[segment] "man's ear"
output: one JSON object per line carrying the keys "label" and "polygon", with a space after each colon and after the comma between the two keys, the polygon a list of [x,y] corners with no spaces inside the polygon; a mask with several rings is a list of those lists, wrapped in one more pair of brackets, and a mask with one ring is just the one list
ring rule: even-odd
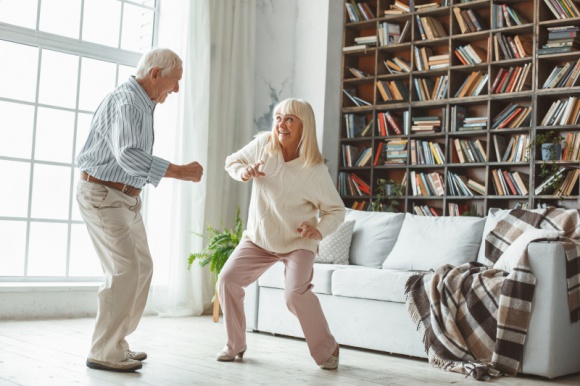
{"label": "man's ear", "polygon": [[151,70],[150,75],[150,77],[152,81],[156,81],[161,75],[161,70],[159,67],[155,67]]}

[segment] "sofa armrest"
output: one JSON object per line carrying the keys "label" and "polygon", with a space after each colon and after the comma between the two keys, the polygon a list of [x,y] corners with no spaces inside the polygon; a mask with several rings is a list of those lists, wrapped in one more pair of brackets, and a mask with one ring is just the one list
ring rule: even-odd
{"label": "sofa armrest", "polygon": [[532,271],[536,279],[536,283],[532,305],[532,312],[523,355],[522,372],[552,378],[580,371],[580,345],[575,343],[580,341],[580,323],[570,323],[567,296],[566,269],[566,259],[563,246],[557,242],[533,242],[528,247],[528,256]]}

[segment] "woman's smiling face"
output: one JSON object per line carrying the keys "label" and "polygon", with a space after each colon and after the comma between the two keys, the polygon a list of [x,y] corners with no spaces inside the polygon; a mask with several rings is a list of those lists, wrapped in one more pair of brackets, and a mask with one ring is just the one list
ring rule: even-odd
{"label": "woman's smiling face", "polygon": [[302,138],[303,123],[297,116],[290,114],[285,115],[281,114],[276,114],[275,122],[279,143],[284,147],[288,149],[297,150]]}

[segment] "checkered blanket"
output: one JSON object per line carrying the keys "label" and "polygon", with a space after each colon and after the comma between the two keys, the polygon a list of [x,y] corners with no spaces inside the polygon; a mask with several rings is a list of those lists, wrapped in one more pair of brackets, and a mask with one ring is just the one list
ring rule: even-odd
{"label": "checkered blanket", "polygon": [[[406,284],[407,308],[412,319],[422,335],[429,361],[433,365],[447,370],[473,375],[475,379],[486,380],[493,376],[518,374],[531,312],[531,304],[536,280],[530,269],[526,244],[509,253],[515,253],[513,267],[510,272],[492,268],[476,262],[469,263],[454,267],[449,265],[443,266],[431,273],[412,276]],[[580,217],[578,211],[553,208],[533,211],[512,210],[486,238],[486,257],[494,264],[527,229],[549,229],[559,231],[558,241],[564,246],[567,260],[568,298],[571,322],[578,321],[580,314]]]}

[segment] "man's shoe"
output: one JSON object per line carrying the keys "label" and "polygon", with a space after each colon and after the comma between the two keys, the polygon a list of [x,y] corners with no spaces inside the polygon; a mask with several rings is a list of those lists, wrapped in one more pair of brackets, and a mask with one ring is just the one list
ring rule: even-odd
{"label": "man's shoe", "polygon": [[146,359],[147,358],[147,354],[144,352],[136,352],[129,350],[127,350],[125,351],[126,359],[130,359],[138,361],[142,361]]}
{"label": "man's shoe", "polygon": [[337,343],[337,346],[334,352],[326,362],[319,366],[323,369],[328,370],[334,370],[338,368],[339,362],[339,347]]}
{"label": "man's shoe", "polygon": [[102,361],[90,358],[88,358],[86,362],[87,367],[94,369],[104,370],[118,372],[133,372],[143,367],[142,363],[136,360],[130,359],[126,359],[123,361]]}
{"label": "man's shoe", "polygon": [[216,360],[219,361],[227,362],[234,361],[237,355],[241,360],[242,359],[247,349],[247,346],[244,346],[244,349],[236,355],[232,357],[228,355],[226,351],[222,351],[216,355]]}

